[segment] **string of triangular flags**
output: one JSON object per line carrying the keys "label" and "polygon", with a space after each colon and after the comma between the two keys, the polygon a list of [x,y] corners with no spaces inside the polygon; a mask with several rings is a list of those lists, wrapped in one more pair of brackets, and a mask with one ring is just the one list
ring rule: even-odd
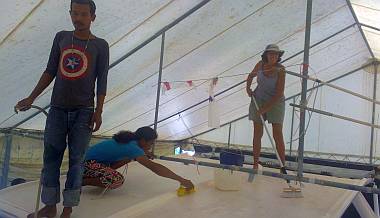
{"label": "string of triangular flags", "polygon": [[168,82],[166,81],[161,83],[161,87],[162,91],[161,90],[162,95],[166,95],[166,92],[173,89],[177,88],[177,86],[180,87],[184,87],[184,85],[189,88],[195,87],[194,84],[195,83],[191,80],[187,81],[181,82],[176,81],[174,82]]}
{"label": "string of triangular flags", "polygon": [[[175,81],[169,82],[167,81],[161,82],[162,95],[165,95],[167,91],[172,90],[176,85],[174,84],[179,84],[180,87],[183,87],[183,84],[188,87],[195,87],[194,84],[195,81],[208,81],[210,82],[209,87],[209,94],[208,98],[209,102],[208,109],[208,127],[213,128],[220,128],[220,119],[218,101],[215,100],[215,96],[214,91],[219,79],[222,78],[234,77],[246,75],[249,73],[243,73],[245,74],[240,74],[224,76],[217,77],[206,79],[189,80],[185,81]],[[297,66],[301,64],[295,64],[293,65],[289,65],[292,66]]]}
{"label": "string of triangular flags", "polygon": [[[248,75],[250,73],[244,73],[240,74],[230,75],[216,77],[212,78],[202,79],[189,80],[183,81],[165,81],[161,82],[162,91],[162,95],[165,95],[166,92],[173,89],[186,86],[189,87],[195,87],[195,85],[194,85],[196,81],[214,81],[215,84],[215,86],[218,80],[219,79],[224,78],[239,77]],[[284,67],[299,66],[300,66],[300,75],[302,71],[301,68],[304,65],[302,65],[303,64],[292,64]]]}
{"label": "string of triangular flags", "polygon": [[[215,99],[215,88],[217,84],[219,79],[218,77],[214,77],[214,78],[208,80],[210,81],[208,93],[209,94],[208,98],[209,102],[208,109],[208,126],[211,128],[219,128],[220,126],[220,119],[219,112],[218,103]],[[177,86],[178,83],[180,87],[183,87],[184,83],[186,87],[196,87],[194,86],[194,82],[193,80],[189,80],[187,81],[180,81],[168,82],[166,81],[161,83],[162,95],[166,95],[166,92],[173,89],[173,88]]]}
{"label": "string of triangular flags", "polygon": [[226,76],[222,76],[211,78],[204,79],[200,79],[181,81],[162,81],[161,84],[161,91],[162,95],[165,95],[167,91],[172,90],[177,88],[188,87],[188,88],[190,87],[195,88],[195,82],[200,81],[215,81],[215,83],[216,83],[218,79],[225,78],[235,77],[240,76],[244,76],[248,75],[248,73],[244,73],[242,74],[230,75]]}

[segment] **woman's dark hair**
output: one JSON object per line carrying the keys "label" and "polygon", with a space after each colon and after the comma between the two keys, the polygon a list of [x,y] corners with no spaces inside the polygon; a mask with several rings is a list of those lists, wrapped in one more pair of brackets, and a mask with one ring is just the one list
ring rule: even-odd
{"label": "woman's dark hair", "polygon": [[82,4],[88,4],[90,7],[90,14],[93,15],[95,14],[96,10],[96,6],[93,0],[71,0],[70,9],[71,11],[72,9],[72,5],[73,3]]}
{"label": "woman's dark hair", "polygon": [[125,144],[135,140],[136,141],[143,139],[147,141],[149,141],[157,139],[158,136],[156,131],[150,127],[146,126],[147,127],[142,127],[138,129],[134,133],[130,131],[121,131],[113,135],[113,139],[118,143],[122,143]]}
{"label": "woman's dark hair", "polygon": [[[262,57],[262,61],[265,63],[268,63],[267,52],[265,52],[260,56]],[[281,62],[281,58],[280,55],[277,61],[277,63]]]}

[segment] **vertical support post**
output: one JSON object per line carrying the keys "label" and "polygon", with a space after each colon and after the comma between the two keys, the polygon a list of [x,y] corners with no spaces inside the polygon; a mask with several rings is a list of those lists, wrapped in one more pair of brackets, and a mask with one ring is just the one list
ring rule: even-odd
{"label": "vertical support post", "polygon": [[8,183],[9,167],[10,163],[10,159],[12,144],[12,135],[8,133],[7,133],[4,138],[4,142],[3,146],[5,147],[4,160],[2,166],[2,175],[1,180],[0,189],[6,188]]}
{"label": "vertical support post", "polygon": [[[374,81],[373,96],[373,100],[375,101],[377,97],[376,95],[377,89],[377,71],[378,63],[379,62],[375,61],[373,66],[374,68]],[[373,160],[374,142],[374,130],[375,130],[373,126],[371,128],[371,134],[370,151],[370,156],[369,160],[370,164],[373,164]],[[372,125],[376,124],[375,123],[376,109],[376,104],[374,101],[372,104]]]}
{"label": "vertical support post", "polygon": [[230,148],[231,132],[231,123],[229,123],[229,127],[228,140],[228,148]]}
{"label": "vertical support post", "polygon": [[[379,208],[378,194],[373,194],[374,210],[375,213],[377,217],[380,217]],[[377,188],[376,184],[375,182],[373,188]]]}
{"label": "vertical support post", "polygon": [[[292,107],[292,112],[291,125],[290,140],[290,146],[289,150],[290,148],[289,156],[292,156],[292,152],[293,138],[294,125],[294,121],[295,107]],[[295,96],[293,99],[293,104],[295,104]]]}
{"label": "vertical support post", "polygon": [[297,172],[298,177],[302,177],[303,173],[303,163],[304,149],[304,145],[305,117],[306,114],[303,106],[306,106],[307,78],[308,74],[309,56],[310,41],[311,29],[312,7],[312,0],[307,0],[306,21],[305,35],[304,52],[303,71],[302,73],[304,77],[302,80],[301,102],[300,115],[299,141],[298,152],[298,174]]}
{"label": "vertical support post", "polygon": [[[156,106],[155,111],[154,126],[154,130],[157,131],[157,125],[159,109],[160,100],[160,96],[162,77],[163,59],[164,54],[165,38],[165,32],[163,32],[161,36],[162,40],[161,41],[161,51],[160,55],[159,72],[157,85],[157,89]],[[154,155],[155,148],[155,144],[153,144],[152,148],[152,152]]]}

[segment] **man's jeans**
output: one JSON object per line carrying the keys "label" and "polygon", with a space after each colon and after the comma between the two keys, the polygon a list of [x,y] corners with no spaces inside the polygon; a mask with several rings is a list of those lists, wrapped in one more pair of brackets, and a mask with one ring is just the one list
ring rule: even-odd
{"label": "man's jeans", "polygon": [[44,151],[43,160],[44,164],[42,172],[42,185],[43,185],[41,197],[42,201],[45,205],[54,205],[60,202],[60,169],[66,146],[69,148],[69,169],[63,193],[63,205],[66,207],[71,207],[79,205],[82,181],[84,156],[90,140],[92,131],[90,125],[93,113],[93,108],[67,109],[51,107],[46,123],[44,137]]}

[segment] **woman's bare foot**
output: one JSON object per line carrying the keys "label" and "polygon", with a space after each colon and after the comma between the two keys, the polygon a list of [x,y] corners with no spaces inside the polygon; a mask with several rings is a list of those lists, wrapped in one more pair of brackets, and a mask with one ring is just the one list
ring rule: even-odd
{"label": "woman's bare foot", "polygon": [[[56,205],[52,205],[54,206],[46,206],[39,210],[37,214],[37,216],[38,218],[45,217],[52,218],[56,216],[57,212]],[[28,215],[27,218],[34,218],[34,213],[32,213]]]}
{"label": "woman's bare foot", "polygon": [[60,218],[70,218],[72,212],[72,208],[70,207],[64,207],[63,211],[60,216]]}

